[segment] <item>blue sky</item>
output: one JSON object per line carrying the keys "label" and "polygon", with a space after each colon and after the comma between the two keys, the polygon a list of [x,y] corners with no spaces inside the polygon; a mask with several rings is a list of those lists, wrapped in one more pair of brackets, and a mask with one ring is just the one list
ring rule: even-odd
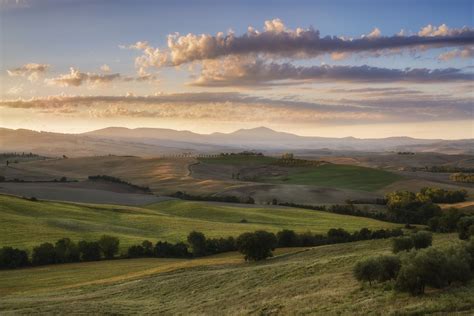
{"label": "blue sky", "polygon": [[[371,51],[343,52],[340,59],[330,53],[302,57],[297,53],[292,54],[264,51],[237,53],[230,51],[217,56],[187,59],[182,62],[162,64],[147,59],[145,64],[136,62],[135,58],[146,55],[145,48],[129,49],[119,48],[146,40],[148,49],[172,52],[166,41],[169,34],[210,34],[233,31],[238,38],[251,26],[262,32],[266,21],[278,19],[290,33],[298,28],[319,30],[321,38],[325,36],[360,38],[377,28],[381,31],[374,38],[390,37],[404,29],[407,36],[417,35],[423,27],[447,25],[449,32],[440,36],[451,36],[452,30],[473,29],[473,2],[459,0],[443,1],[152,1],[0,0],[1,25],[0,98],[6,100],[21,98],[45,98],[55,95],[80,96],[137,96],[158,94],[208,93],[211,101],[218,93],[226,103],[226,93],[239,93],[242,100],[234,101],[240,104],[248,97],[265,99],[262,103],[288,107],[295,117],[293,121],[275,118],[271,127],[303,134],[316,134],[323,128],[337,136],[352,135],[349,130],[339,133],[341,125],[358,127],[353,136],[367,136],[387,125],[413,124],[410,130],[416,130],[417,124],[457,122],[464,127],[449,138],[472,137],[472,94],[471,81],[464,75],[471,72],[473,44],[418,46],[408,49]],[[90,112],[94,112],[93,127],[102,127],[108,124],[125,124],[131,127],[146,125],[179,128],[187,125],[184,113],[174,108],[177,117],[154,115],[154,120],[129,110],[137,105],[123,104],[128,108],[108,112],[118,116],[116,121],[105,120],[100,113],[113,106],[102,102],[98,108],[86,105],[71,110],[68,104],[54,105],[55,111],[24,105],[0,104],[4,119],[0,122],[3,126],[62,131],[85,131],[84,121],[91,122]],[[388,74],[387,78],[396,75],[403,79],[360,79],[367,73],[368,77],[389,69],[403,70],[407,68],[435,70],[449,68],[457,70],[453,80],[434,79],[432,73],[413,79],[411,74]],[[394,89],[405,89],[399,103],[401,108],[411,103],[416,114],[410,122],[401,122],[403,109],[394,114],[395,103],[390,103]],[[213,124],[216,130],[225,131],[257,125],[269,125],[267,121],[246,123],[225,119]],[[311,113],[315,121],[295,123],[302,114],[295,102],[315,103]],[[140,113],[159,113],[164,105],[156,101],[140,105]],[[40,124],[24,114],[45,116],[51,125]],[[191,97],[186,102],[209,112],[209,101],[198,104]],[[362,95],[359,90],[376,85],[379,94]],[[363,115],[356,109],[348,111],[347,106],[360,107],[369,104],[371,108]],[[269,74],[271,64],[286,65],[278,74]],[[192,127],[195,131],[212,132],[211,128],[194,123]],[[45,70],[25,70],[28,64],[47,65]],[[341,66],[341,69],[313,69],[322,65]],[[445,98],[446,106],[428,102]],[[278,101],[291,99],[294,103],[282,105]],[[404,130],[395,130],[391,134],[402,135]],[[229,115],[228,109],[221,109],[224,117]],[[378,67],[371,70],[350,67]],[[225,73],[220,73],[222,65],[225,61]],[[109,71],[99,70],[104,64]],[[451,58],[441,58],[445,52]],[[74,67],[76,72],[70,73],[70,67]],[[322,70],[325,78],[319,78]],[[199,117],[209,117],[201,113]]]}

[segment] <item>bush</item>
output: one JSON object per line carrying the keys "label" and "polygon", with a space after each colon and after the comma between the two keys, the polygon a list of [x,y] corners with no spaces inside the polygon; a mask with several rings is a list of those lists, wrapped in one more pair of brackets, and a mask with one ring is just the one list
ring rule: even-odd
{"label": "bush", "polygon": [[206,255],[206,238],[204,234],[200,232],[193,231],[188,235],[187,240],[191,247],[193,255],[197,257]]}
{"label": "bush", "polygon": [[144,240],[141,245],[144,250],[144,255],[149,257],[153,256],[153,246],[152,242],[148,241],[149,240]]}
{"label": "bush", "polygon": [[377,280],[381,282],[387,281],[389,280],[396,279],[398,274],[401,267],[401,261],[399,257],[393,255],[389,255],[387,256],[381,256],[377,258],[377,260],[379,264],[379,275],[377,276]]}
{"label": "bush", "polygon": [[103,253],[105,258],[110,259],[114,257],[114,255],[118,253],[119,248],[119,244],[120,242],[118,238],[112,236],[104,235],[98,241],[100,248]]}
{"label": "bush", "polygon": [[16,248],[8,247],[4,247],[0,249],[0,269],[10,269],[22,267],[27,266],[29,263],[28,256],[27,252]]}
{"label": "bush", "polygon": [[62,238],[55,243],[55,247],[56,259],[58,263],[61,263],[76,262],[80,260],[80,255],[78,246],[72,241],[68,238]]}
{"label": "bush", "polygon": [[432,234],[428,232],[424,231],[420,231],[415,233],[410,237],[413,239],[413,244],[415,249],[418,249],[430,247],[432,244]]}
{"label": "bush", "polygon": [[394,238],[392,241],[392,249],[393,253],[397,253],[403,251],[407,251],[411,250],[414,246],[414,243],[412,238],[408,236],[402,236],[400,237]]}
{"label": "bush", "polygon": [[471,228],[474,224],[474,216],[467,216],[460,219],[457,226],[458,230],[459,238],[465,240],[469,239],[469,238],[474,232]]}
{"label": "bush", "polygon": [[368,258],[361,261],[357,262],[353,270],[353,274],[356,279],[363,282],[368,281],[370,285],[379,277],[381,268],[380,263],[376,258]]}
{"label": "bush", "polygon": [[78,244],[79,251],[80,253],[80,257],[82,261],[96,261],[101,259],[101,248],[99,242],[95,241],[91,242],[85,241],[80,241]]}
{"label": "bush", "polygon": [[298,245],[298,238],[296,234],[293,230],[285,230],[287,229],[277,232],[276,236],[279,248],[280,247],[293,247]]}
{"label": "bush", "polygon": [[54,247],[53,244],[49,243],[43,243],[38,246],[33,248],[32,259],[32,263],[35,265],[41,265],[52,264],[56,262],[56,252]]}
{"label": "bush", "polygon": [[265,259],[272,256],[272,252],[275,248],[277,244],[277,239],[275,235],[271,233],[264,231],[257,231],[253,233],[245,233],[240,235],[237,239],[237,247],[240,252],[245,255],[245,261],[257,261]]}
{"label": "bush", "polygon": [[145,254],[145,249],[140,245],[134,245],[130,247],[129,246],[127,253],[127,257],[132,258],[139,258],[144,256]]}

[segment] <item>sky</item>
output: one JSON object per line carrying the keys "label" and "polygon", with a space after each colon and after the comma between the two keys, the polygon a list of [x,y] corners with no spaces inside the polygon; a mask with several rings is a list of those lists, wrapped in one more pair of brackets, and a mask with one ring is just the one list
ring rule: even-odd
{"label": "sky", "polygon": [[453,139],[474,138],[473,95],[474,17],[473,2],[457,0],[406,1],[265,1],[197,1],[0,0],[0,127],[19,128],[66,133],[78,133],[111,126],[169,128],[203,133],[230,132],[243,128],[265,126],[276,130],[311,136],[377,138],[393,136]]}

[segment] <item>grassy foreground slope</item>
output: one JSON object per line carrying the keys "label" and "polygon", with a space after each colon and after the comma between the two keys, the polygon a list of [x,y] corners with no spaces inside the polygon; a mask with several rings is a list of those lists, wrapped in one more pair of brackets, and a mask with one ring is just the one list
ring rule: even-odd
{"label": "grassy foreground slope", "polygon": [[[46,293],[41,283],[46,279],[51,280],[52,271],[47,268],[35,268],[23,270],[30,282],[27,292],[12,291],[0,294],[0,312],[74,314],[104,313],[113,314],[209,314],[213,315],[232,314],[274,314],[289,315],[296,314],[341,315],[460,314],[471,315],[474,311],[474,282],[463,286],[454,286],[440,291],[430,290],[423,297],[412,297],[406,294],[391,291],[387,285],[361,286],[352,276],[352,268],[355,262],[365,257],[390,253],[390,240],[373,240],[352,243],[323,246],[274,258],[261,263],[244,263],[233,260],[233,254],[208,258],[206,262],[188,260],[192,265],[183,267],[181,262],[175,263],[178,269],[162,270],[166,263],[157,259],[155,272],[148,273],[149,267],[144,259],[126,260],[132,268],[124,268],[122,261],[98,262],[97,265],[107,265],[108,269],[116,271],[115,279],[82,285],[83,279],[74,284],[74,275],[83,275],[85,270],[78,271],[80,264],[71,264],[70,274],[64,269],[57,277],[56,283]],[[434,246],[442,246],[457,242],[455,235],[435,235]],[[0,273],[1,279],[13,280],[10,274],[18,272],[5,271]],[[141,276],[138,271],[141,264],[145,272]],[[5,281],[0,281],[0,287],[4,287]],[[136,274],[130,276],[130,269]],[[216,264],[209,264],[214,259]],[[60,269],[67,268],[64,264]],[[123,269],[122,273],[116,272]]]}
{"label": "grassy foreground slope", "polygon": [[[29,249],[41,242],[52,242],[64,237],[69,237],[74,240],[87,239],[97,239],[104,234],[114,235],[120,238],[122,249],[147,239],[152,241],[163,240],[175,242],[184,241],[189,233],[194,230],[203,231],[208,237],[218,237],[237,236],[242,233],[261,229],[274,232],[286,228],[301,232],[308,231],[325,233],[329,228],[342,228],[352,231],[365,227],[373,229],[398,227],[398,225],[360,217],[353,217],[316,211],[281,207],[267,207],[244,205],[228,205],[202,202],[180,201],[170,201],[153,204],[147,207],[134,207],[98,204],[80,204],[44,201],[35,202],[11,196],[0,195],[0,246],[12,246]],[[241,219],[246,219],[248,223],[240,223]]]}

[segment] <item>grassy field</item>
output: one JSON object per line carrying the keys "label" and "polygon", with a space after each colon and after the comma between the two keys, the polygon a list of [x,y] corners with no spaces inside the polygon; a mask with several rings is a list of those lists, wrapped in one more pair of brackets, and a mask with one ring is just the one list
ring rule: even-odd
{"label": "grassy field", "polygon": [[[396,227],[397,225],[366,218],[346,216],[324,212],[282,207],[265,207],[245,205],[227,205],[216,203],[181,201],[169,201],[153,204],[146,207],[129,207],[125,206],[81,204],[41,201],[35,202],[11,196],[0,195],[0,246],[13,246],[30,249],[40,242],[51,242],[63,237],[69,237],[75,240],[84,239],[98,239],[103,233],[120,237],[122,249],[145,239],[153,240],[184,241],[187,235],[193,230],[201,231],[211,237],[236,236],[244,232],[262,229],[275,232],[284,228],[293,229],[300,232],[308,231],[325,233],[330,228],[342,228],[352,231],[365,227],[374,229]],[[240,223],[240,219],[246,219],[249,223]]]}
{"label": "grassy field", "polygon": [[375,191],[403,178],[402,177],[390,172],[378,169],[362,167],[350,165],[326,164],[316,167],[309,168],[302,170],[297,169],[285,176],[268,177],[261,179],[265,182],[292,184],[315,185],[326,187],[343,188],[348,189],[368,191]]}
{"label": "grassy field", "polygon": [[[458,314],[471,315],[474,311],[474,282],[465,286],[455,285],[443,290],[428,289],[427,294],[419,298],[392,291],[390,283],[384,285],[362,286],[352,277],[352,268],[355,262],[368,256],[390,253],[390,240],[374,240],[351,243],[323,246],[279,256],[261,263],[243,263],[235,253],[194,260],[141,259],[62,265],[54,268],[44,267],[0,272],[0,313],[73,314],[205,314],[216,315],[228,314],[283,315],[304,314],[327,315],[395,315]],[[435,235],[434,246],[443,246],[458,242],[455,235]]]}

